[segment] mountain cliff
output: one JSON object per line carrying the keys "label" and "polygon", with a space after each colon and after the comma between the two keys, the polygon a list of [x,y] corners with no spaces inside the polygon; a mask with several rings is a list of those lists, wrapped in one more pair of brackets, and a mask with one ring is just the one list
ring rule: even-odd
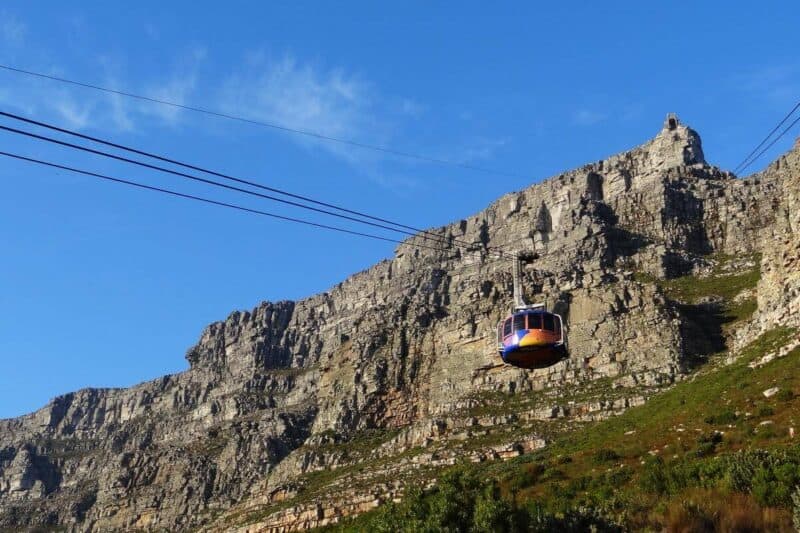
{"label": "mountain cliff", "polygon": [[[502,198],[475,215],[411,238],[397,248],[393,257],[353,276],[324,293],[296,302],[268,302],[209,325],[186,355],[190,369],[126,389],[86,389],[58,397],[36,413],[0,422],[0,529],[54,525],[77,531],[182,529],[276,531],[325,525],[400,497],[407,486],[433,484],[439,470],[460,460],[487,461],[525,454],[584,424],[618,414],[693,374],[712,354],[728,349],[733,354],[759,332],[800,322],[800,217],[800,148],[796,148],[759,173],[742,180],[705,162],[699,135],[671,114],[653,140],[631,150],[548,179]],[[509,262],[498,258],[497,249],[535,251],[539,257],[522,275],[526,298],[543,302],[564,316],[569,334],[569,358],[547,369],[527,371],[501,365],[495,350],[495,325],[509,310],[512,280]],[[741,312],[732,317],[720,298],[679,304],[665,287],[669,280],[720,272],[755,272],[754,282],[734,295]],[[449,241],[450,247],[436,250],[429,233]]]}

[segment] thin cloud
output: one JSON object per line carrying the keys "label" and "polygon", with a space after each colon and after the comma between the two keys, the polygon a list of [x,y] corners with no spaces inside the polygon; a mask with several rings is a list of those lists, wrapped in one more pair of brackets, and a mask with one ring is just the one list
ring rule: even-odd
{"label": "thin cloud", "polygon": [[5,44],[13,46],[20,46],[24,43],[27,32],[27,25],[25,24],[13,15],[5,11],[0,11],[0,37]]}
{"label": "thin cloud", "polygon": [[462,149],[457,160],[459,163],[471,163],[492,158],[500,149],[510,144],[510,138],[477,138],[469,144],[466,148]]}
{"label": "thin cloud", "polygon": [[79,104],[69,96],[66,96],[54,101],[53,105],[56,111],[66,122],[71,128],[81,130],[86,128],[90,122],[90,118],[92,114],[92,105],[83,104]]}
{"label": "thin cloud", "polygon": [[[392,140],[418,123],[419,117],[434,112],[410,97],[382,93],[365,78],[353,72],[300,61],[290,54],[274,59],[262,53],[253,54],[216,80],[201,77],[206,58],[206,48],[195,46],[174,57],[170,68],[162,69],[157,76],[143,79],[132,78],[124,58],[110,54],[92,57],[88,63],[71,65],[67,68],[25,63],[28,68],[54,76],[84,81],[180,105],[195,106],[365,145],[376,146],[435,157],[437,152],[450,151],[452,156],[440,158],[464,163],[489,158],[508,140],[484,139],[461,140],[461,150],[449,150],[428,145],[423,148]],[[33,78],[9,76],[7,85],[0,87],[0,102],[7,107],[41,119],[52,120],[74,129],[110,132],[146,132],[162,126],[179,127],[191,120],[188,110]],[[326,153],[350,166],[360,175],[388,189],[408,191],[420,186],[420,182],[409,177],[408,169],[424,164],[389,153],[303,135],[285,135],[286,141],[309,149]],[[23,23],[0,10],[0,39],[24,39],[26,28]],[[145,25],[142,36],[158,38],[158,27]],[[29,51],[32,56],[51,57],[32,46]],[[447,144],[458,146],[459,140]]]}
{"label": "thin cloud", "polygon": [[[144,84],[141,94],[154,99],[170,102],[180,105],[188,105],[192,95],[196,92],[199,70],[207,55],[206,48],[199,46],[195,46],[173,63],[174,67],[168,75],[160,79]],[[135,118],[152,117],[167,125],[176,126],[186,111],[178,107],[131,100],[120,95],[111,95],[110,100],[112,115],[118,129],[126,131],[135,129]],[[106,86],[113,87],[126,87],[124,83],[117,79],[108,77]]]}
{"label": "thin cloud", "polygon": [[574,112],[572,116],[572,122],[577,125],[584,126],[593,126],[607,119],[608,115],[605,113],[587,109],[581,109]]}
{"label": "thin cloud", "polygon": [[[276,61],[270,61],[260,54],[250,59],[245,67],[228,77],[220,92],[220,102],[225,112],[290,128],[318,133],[326,136],[373,144],[379,144],[387,139],[386,128],[375,118],[382,113],[375,104],[379,99],[371,85],[356,75],[348,73],[341,69],[326,70],[307,64],[302,64],[293,57],[288,55]],[[304,146],[321,149],[351,164],[360,166],[377,162],[376,154],[339,143],[329,142],[302,135],[292,135],[289,139]]]}
{"label": "thin cloud", "polygon": [[400,112],[405,115],[416,118],[420,117],[424,113],[425,109],[424,106],[412,100],[407,98],[402,98],[400,104]]}
{"label": "thin cloud", "polygon": [[[0,102],[9,107],[42,118],[54,118],[71,128],[82,130],[90,129],[123,132],[137,131],[154,122],[160,125],[177,126],[185,112],[178,108],[134,100],[117,94],[93,92],[80,88],[56,84],[51,81],[9,76],[9,83],[0,92]],[[175,67],[161,78],[138,84],[130,82],[115,73],[125,70],[112,59],[107,57],[98,58],[99,70],[105,73],[99,84],[113,89],[117,88],[155,98],[182,104],[188,103],[196,88],[199,67],[205,56],[205,49],[195,48],[178,60]],[[43,69],[49,75],[70,78],[70,74],[59,69]]]}

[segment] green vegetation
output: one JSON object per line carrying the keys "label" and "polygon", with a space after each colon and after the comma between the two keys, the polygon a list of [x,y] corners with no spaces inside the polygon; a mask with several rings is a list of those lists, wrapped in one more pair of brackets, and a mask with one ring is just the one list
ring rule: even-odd
{"label": "green vegetation", "polygon": [[634,279],[642,283],[657,284],[669,299],[687,305],[696,305],[707,299],[715,299],[720,303],[721,319],[726,323],[735,323],[749,318],[756,310],[757,304],[754,296],[737,299],[737,295],[756,286],[760,278],[760,254],[754,254],[749,258],[754,266],[748,270],[732,273],[729,268],[736,257],[717,254],[709,257],[716,265],[708,275],[704,276],[689,275],[671,279],[661,280],[645,273],[634,273]]}
{"label": "green vegetation", "polygon": [[324,444],[317,447],[319,451],[328,453],[335,452],[341,452],[349,456],[366,456],[373,451],[399,434],[399,429],[375,428],[360,431],[350,438],[337,439],[336,435],[331,431],[322,432],[322,435],[330,435],[332,442],[328,444]]}
{"label": "green vegetation", "polygon": [[407,533],[446,531],[450,532],[465,531],[487,533],[521,531],[541,532],[562,531],[621,531],[620,527],[608,521],[599,515],[588,511],[574,510],[556,515],[535,504],[519,505],[514,500],[502,497],[502,489],[496,480],[483,481],[475,469],[466,467],[458,467],[447,472],[430,491],[411,490],[401,504],[389,504],[360,519],[326,529],[331,531],[391,533]]}
{"label": "green vegetation", "polygon": [[586,383],[582,383],[580,387],[572,388],[558,388],[539,390],[524,391],[513,394],[496,391],[485,391],[477,392],[471,395],[474,405],[461,414],[475,417],[494,416],[518,413],[537,409],[547,405],[559,404],[564,405],[570,402],[578,403],[601,398],[605,400],[621,398],[627,393],[623,390],[615,390],[612,386],[613,378],[601,378]]}
{"label": "green vegetation", "polygon": [[[591,527],[603,532],[621,527],[632,530],[733,531],[792,531],[793,492],[800,483],[800,446],[790,435],[800,404],[794,392],[800,390],[800,348],[760,368],[750,369],[746,364],[786,344],[796,331],[782,327],[762,335],[745,348],[736,363],[711,365],[715,370],[700,373],[619,416],[562,436],[543,450],[502,463],[461,465],[440,478],[436,487],[427,491],[412,489],[402,503],[385,506],[335,527],[331,531],[584,531]],[[765,398],[761,391],[774,386],[789,392]],[[793,497],[800,503],[800,493]]]}
{"label": "green vegetation", "polygon": [[[237,524],[251,523],[285,507],[298,505],[339,487],[371,486],[401,476],[408,490],[402,502],[392,503],[328,529],[332,531],[526,531],[709,530],[791,530],[794,487],[800,484],[800,449],[789,436],[798,402],[800,349],[755,371],[747,367],[747,363],[786,344],[795,331],[786,328],[773,330],[749,344],[736,363],[726,366],[718,348],[704,353],[709,364],[693,376],[618,417],[594,424],[556,421],[475,427],[466,441],[409,450],[398,456],[378,458],[369,453],[395,434],[383,432],[367,433],[342,442],[335,434],[314,447],[326,453],[341,453],[359,461],[333,470],[322,470],[303,475],[297,497],[230,517]],[[755,299],[740,296],[742,292],[755,286],[759,278],[759,267],[733,274],[734,258],[714,257],[717,267],[707,276],[658,280],[637,274],[639,281],[657,283],[700,337],[725,334],[724,325],[747,319],[756,309]],[[407,456],[436,451],[443,445],[464,453],[515,438],[525,433],[543,436],[550,442],[546,449],[508,461],[460,465],[450,469],[427,465],[395,477],[389,471],[376,476],[373,471]],[[582,384],[578,392],[543,390],[510,395],[497,392],[474,394],[472,405],[459,414],[479,418],[513,414],[552,405],[622,397],[631,392],[613,388],[611,379]],[[779,386],[780,392],[767,400],[761,393],[769,387]],[[435,487],[423,490],[434,477],[438,478]]]}
{"label": "green vegetation", "polygon": [[760,278],[760,270],[757,266],[751,270],[736,274],[712,274],[707,277],[687,276],[658,282],[670,298],[684,303],[693,304],[704,298],[715,296],[727,301],[732,301],[741,291],[755,287]]}

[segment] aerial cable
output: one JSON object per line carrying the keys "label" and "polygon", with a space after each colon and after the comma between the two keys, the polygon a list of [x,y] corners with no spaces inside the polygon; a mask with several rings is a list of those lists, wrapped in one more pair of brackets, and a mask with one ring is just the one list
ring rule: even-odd
{"label": "aerial cable", "polygon": [[[748,163],[740,170],[744,170],[758,159],[770,148],[788,132],[793,127],[800,121],[800,116],[799,116],[791,123],[774,139],[766,146]],[[782,120],[781,124],[784,122]],[[800,103],[797,105],[800,106]]]}
{"label": "aerial cable", "polygon": [[206,108],[192,106],[115,89],[93,84],[0,64],[0,69],[26,75],[45,79],[131,98],[222,118],[270,128],[288,133],[297,134],[325,141],[338,143],[388,154],[443,165],[447,165],[484,173],[519,178],[527,178],[520,174],[486,168],[466,163],[413,153],[384,146],[370,144],[332,136],[309,130],[295,128],[275,123],[243,117]]}
{"label": "aerial cable", "polygon": [[[762,152],[752,160],[748,162],[750,159],[770,138],[791,116],[800,106],[800,102],[798,102],[791,110],[748,155],[734,170],[734,174],[743,171],[764,153]],[[774,142],[764,150],[772,146]]]}
{"label": "aerial cable", "polygon": [[317,208],[296,202],[222,183],[178,171],[117,155],[30,132],[0,125],[0,130],[22,135],[109,158],[189,179],[195,181],[250,195],[336,217],[412,236],[416,236],[416,233],[381,224],[371,222],[326,210]]}
{"label": "aerial cable", "polygon": [[[319,201],[312,198],[218,172],[149,152],[80,133],[76,131],[32,119],[0,110],[0,115],[9,118],[49,129],[94,142],[140,155],[223,178],[238,183],[247,185],[344,212],[407,229],[413,232],[399,230],[392,228],[388,228],[382,224],[372,224],[366,221],[359,222],[410,235],[420,234],[424,238],[430,238],[449,244],[449,239],[426,230],[407,225],[328,203]],[[61,141],[11,128],[2,127],[2,129],[35,137],[39,139],[57,143],[62,145],[121,160],[129,163],[146,165],[150,168],[172,173],[173,171],[126,158]],[[335,216],[340,216],[349,220],[357,220],[350,217],[289,202],[293,205],[311,209]],[[477,243],[455,239],[451,241],[468,246],[473,246]],[[285,200],[269,196],[268,198],[281,202]],[[184,173],[177,174],[186,177]]]}
{"label": "aerial cable", "polygon": [[3,151],[0,151],[0,155],[24,161],[54,168],[134,187],[210,204],[281,220],[348,234],[415,247],[444,251],[442,248],[433,247],[356,231],[297,218],[280,215],[260,210],[180,192],[165,188],[154,186],[68,166]]}

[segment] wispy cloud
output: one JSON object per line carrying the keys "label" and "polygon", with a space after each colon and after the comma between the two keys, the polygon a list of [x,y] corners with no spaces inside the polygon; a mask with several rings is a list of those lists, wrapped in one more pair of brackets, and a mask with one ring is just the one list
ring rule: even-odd
{"label": "wispy cloud", "polygon": [[[223,85],[220,98],[224,111],[289,128],[318,133],[325,136],[359,142],[377,143],[386,138],[386,132],[374,117],[379,113],[374,104],[376,97],[371,85],[356,75],[348,73],[341,69],[326,70],[309,64],[302,64],[290,55],[271,61],[262,54],[256,54],[237,72],[231,75]],[[374,159],[374,155],[344,144],[323,141],[309,136],[295,135],[290,138],[301,145],[318,147],[352,163],[364,163],[366,159]]]}
{"label": "wispy cloud", "polygon": [[491,138],[479,137],[468,143],[465,147],[458,151],[455,160],[461,163],[471,163],[483,160],[489,159],[495,155],[500,149],[510,144],[510,138]]}
{"label": "wispy cloud", "polygon": [[607,119],[609,114],[588,109],[579,109],[574,112],[572,116],[572,122],[577,125],[584,126],[593,126]]}
{"label": "wispy cloud", "polygon": [[[191,96],[195,91],[197,86],[198,72],[200,66],[206,58],[207,52],[204,47],[195,46],[184,56],[176,67],[167,78],[150,84],[144,89],[149,97],[182,105],[187,105]],[[180,117],[185,111],[177,107],[160,105],[149,105],[142,107],[142,112],[152,114],[168,124],[176,125]]]}
{"label": "wispy cloud", "polygon": [[13,46],[21,46],[25,39],[27,32],[27,25],[11,14],[5,11],[0,11],[0,38],[5,44]]}
{"label": "wispy cloud", "polygon": [[[459,131],[448,141],[425,142],[425,147],[415,146],[413,142],[396,142],[399,134],[416,126],[423,115],[435,125],[436,114],[414,98],[382,91],[361,74],[334,66],[305,62],[290,54],[274,57],[262,52],[254,53],[231,66],[228,61],[213,79],[202,77],[208,60],[205,48],[196,45],[165,59],[167,66],[149,78],[137,78],[123,57],[111,53],[83,57],[89,62],[46,68],[46,59],[25,66],[51,75],[84,81],[176,104],[201,107],[308,132],[313,135],[285,134],[285,140],[311,150],[323,152],[350,166],[358,174],[396,192],[413,190],[425,183],[411,177],[415,162],[389,153],[394,150],[466,163],[490,158],[509,141]],[[183,127],[191,120],[189,112],[178,107],[137,100],[120,95],[91,91],[38,79],[9,77],[9,84],[0,88],[0,104],[33,116],[56,121],[73,129],[112,132],[148,132],[157,127]],[[23,22],[0,10],[0,44],[24,41],[27,28]],[[159,28],[153,25],[144,25],[142,37],[159,39]],[[50,54],[31,45],[28,56],[49,58]],[[358,144],[390,148],[386,151],[365,149]],[[72,24],[77,30],[84,22],[77,18]],[[334,142],[321,136],[353,142]],[[89,29],[75,33],[85,37]]]}
{"label": "wispy cloud", "polygon": [[[27,113],[57,119],[69,127],[82,130],[91,129],[130,132],[155,121],[159,125],[177,126],[184,111],[175,107],[154,104],[135,100],[116,94],[91,92],[64,85],[55,85],[51,81],[13,77],[0,93],[0,102],[4,105]],[[145,82],[136,83],[118,74],[126,70],[110,57],[98,57],[95,70],[104,73],[99,79],[101,85],[114,89],[120,89],[158,99],[183,104],[188,102],[196,87],[199,67],[205,57],[205,49],[193,48],[175,59],[174,67],[157,78],[153,78]],[[47,74],[68,78],[74,76],[59,69],[44,69]]]}
{"label": "wispy cloud", "polygon": [[78,129],[85,129],[89,123],[92,112],[92,105],[83,104],[79,104],[73,100],[70,96],[65,96],[56,100],[52,104],[57,112],[64,118],[71,128]]}

